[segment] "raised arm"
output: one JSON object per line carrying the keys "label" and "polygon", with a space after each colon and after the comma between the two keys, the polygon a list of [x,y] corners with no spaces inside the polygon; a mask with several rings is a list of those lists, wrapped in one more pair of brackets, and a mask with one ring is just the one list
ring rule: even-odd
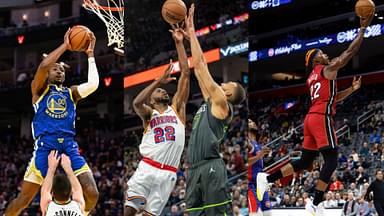
{"label": "raised arm", "polygon": [[374,14],[373,13],[370,17],[364,18],[360,18],[360,24],[361,26],[357,36],[354,40],[349,46],[348,49],[343,52],[340,56],[333,59],[331,61],[324,69],[324,75],[327,79],[331,79],[332,80],[336,79],[338,70],[346,65],[354,55],[356,55],[358,51],[359,50],[363,40],[365,31],[371,22],[374,16]]}
{"label": "raised arm", "polygon": [[172,105],[176,110],[182,121],[186,123],[186,103],[187,105],[190,89],[190,70],[188,64],[188,60],[184,45],[183,43],[184,39],[184,34],[181,29],[177,28],[172,29],[174,30],[170,30],[174,39],[178,56],[179,63],[181,72],[180,78],[178,82],[177,91],[173,98]]}
{"label": "raised arm", "polygon": [[51,68],[53,64],[55,64],[63,53],[67,50],[71,50],[70,44],[69,41],[69,36],[71,29],[70,30],[69,28],[64,37],[64,42],[57,48],[53,51],[48,54],[42,61],[39,66],[36,73],[35,74],[31,84],[32,99],[32,103],[35,103],[38,99],[44,90],[46,86],[46,81],[48,74],[49,69]]}
{"label": "raised arm", "polygon": [[89,32],[89,37],[90,35],[91,40],[88,47],[86,51],[85,51],[88,57],[88,79],[86,83],[83,83],[79,85],[71,86],[72,94],[73,92],[73,98],[75,102],[79,101],[81,99],[86,97],[95,91],[96,91],[99,85],[99,76],[94,56],[94,49],[96,41],[96,38],[92,32]]}
{"label": "raised arm", "polygon": [[53,178],[55,174],[56,169],[59,163],[60,159],[58,156],[58,152],[56,151],[51,151],[49,155],[48,156],[48,169],[47,174],[42,185],[40,193],[41,196],[40,201],[40,207],[43,215],[45,215],[48,204],[52,201],[51,191],[52,189]]}
{"label": "raised arm", "polygon": [[354,77],[352,82],[352,86],[342,91],[338,92],[337,93],[336,98],[336,102],[340,102],[347,98],[350,95],[355,91],[359,89],[361,85],[361,75],[357,80],[356,77]]}
{"label": "raised arm", "polygon": [[81,210],[84,211],[85,206],[85,202],[81,185],[79,181],[75,175],[72,169],[71,164],[70,158],[67,155],[63,154],[62,153],[61,160],[61,165],[65,172],[70,182],[72,189],[72,199],[77,202],[80,206]]}
{"label": "raised arm", "polygon": [[149,100],[149,99],[151,95],[155,90],[157,88],[162,84],[166,84],[172,80],[173,80],[170,76],[170,74],[173,69],[173,64],[171,60],[170,63],[162,76],[154,81],[137,95],[133,102],[133,107],[135,111],[140,117],[143,121],[143,125],[145,129],[152,113],[152,108],[144,103]]}
{"label": "raised arm", "polygon": [[225,119],[229,114],[229,109],[226,96],[224,92],[221,88],[213,79],[209,71],[206,60],[204,56],[198,40],[196,35],[193,18],[194,18],[194,5],[193,3],[189,11],[189,15],[187,18],[186,25],[187,33],[190,38],[192,57],[194,68],[194,73],[197,79],[205,101],[209,98],[212,103],[212,113],[216,118],[221,119]]}
{"label": "raised arm", "polygon": [[[268,147],[264,147],[264,145],[260,151],[256,153],[256,155],[252,157],[248,157],[248,163],[249,165],[253,165],[255,163],[259,160],[262,160],[264,156],[269,154],[270,150]],[[255,151],[254,147],[252,150]]]}

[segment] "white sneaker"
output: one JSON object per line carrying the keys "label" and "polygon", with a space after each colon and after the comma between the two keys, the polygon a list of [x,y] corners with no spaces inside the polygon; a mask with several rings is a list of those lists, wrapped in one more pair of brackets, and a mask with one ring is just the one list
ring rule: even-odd
{"label": "white sneaker", "polygon": [[308,198],[304,201],[306,201],[305,209],[313,216],[325,216],[325,212],[323,202],[322,202],[317,206],[314,205],[312,201]]}
{"label": "white sneaker", "polygon": [[305,207],[306,211],[308,211],[312,216],[316,216],[317,208],[315,205],[314,206],[312,202],[308,197],[305,201],[306,203]]}
{"label": "white sneaker", "polygon": [[322,203],[318,204],[317,209],[316,216],[325,216],[325,211],[324,202],[320,202]]}
{"label": "white sneaker", "polygon": [[267,191],[268,187],[268,183],[267,178],[268,174],[266,173],[258,173],[257,178],[257,191],[256,189],[257,199],[262,202],[265,191]]}

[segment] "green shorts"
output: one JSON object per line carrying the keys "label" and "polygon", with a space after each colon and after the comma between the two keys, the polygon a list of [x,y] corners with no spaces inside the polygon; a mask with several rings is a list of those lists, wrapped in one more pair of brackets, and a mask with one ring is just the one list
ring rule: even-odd
{"label": "green shorts", "polygon": [[187,172],[187,183],[186,197],[187,211],[190,216],[202,216],[200,215],[214,216],[233,215],[232,210],[232,202],[230,194],[230,189],[228,183],[227,171],[222,158],[215,159],[205,160],[198,163],[189,168]]}

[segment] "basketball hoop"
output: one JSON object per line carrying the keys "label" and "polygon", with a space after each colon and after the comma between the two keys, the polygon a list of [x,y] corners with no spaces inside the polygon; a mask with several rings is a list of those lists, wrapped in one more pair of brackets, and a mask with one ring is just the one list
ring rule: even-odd
{"label": "basketball hoop", "polygon": [[107,28],[108,42],[108,46],[111,46],[112,44],[116,44],[118,48],[124,47],[124,0],[106,0],[107,4],[108,5],[104,6],[100,5],[97,0],[84,0],[83,7],[88,10],[96,14],[105,24]]}

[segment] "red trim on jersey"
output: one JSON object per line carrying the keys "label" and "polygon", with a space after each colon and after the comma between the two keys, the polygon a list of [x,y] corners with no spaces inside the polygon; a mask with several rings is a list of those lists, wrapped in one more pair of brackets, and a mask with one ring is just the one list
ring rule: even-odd
{"label": "red trim on jersey", "polygon": [[177,168],[175,167],[163,164],[162,164],[151,159],[146,157],[143,157],[142,161],[156,168],[164,170],[171,171],[176,173],[177,172]]}
{"label": "red trim on jersey", "polygon": [[248,189],[248,207],[249,213],[256,213],[258,208],[257,203],[255,196],[255,194],[251,191],[253,190]]}

